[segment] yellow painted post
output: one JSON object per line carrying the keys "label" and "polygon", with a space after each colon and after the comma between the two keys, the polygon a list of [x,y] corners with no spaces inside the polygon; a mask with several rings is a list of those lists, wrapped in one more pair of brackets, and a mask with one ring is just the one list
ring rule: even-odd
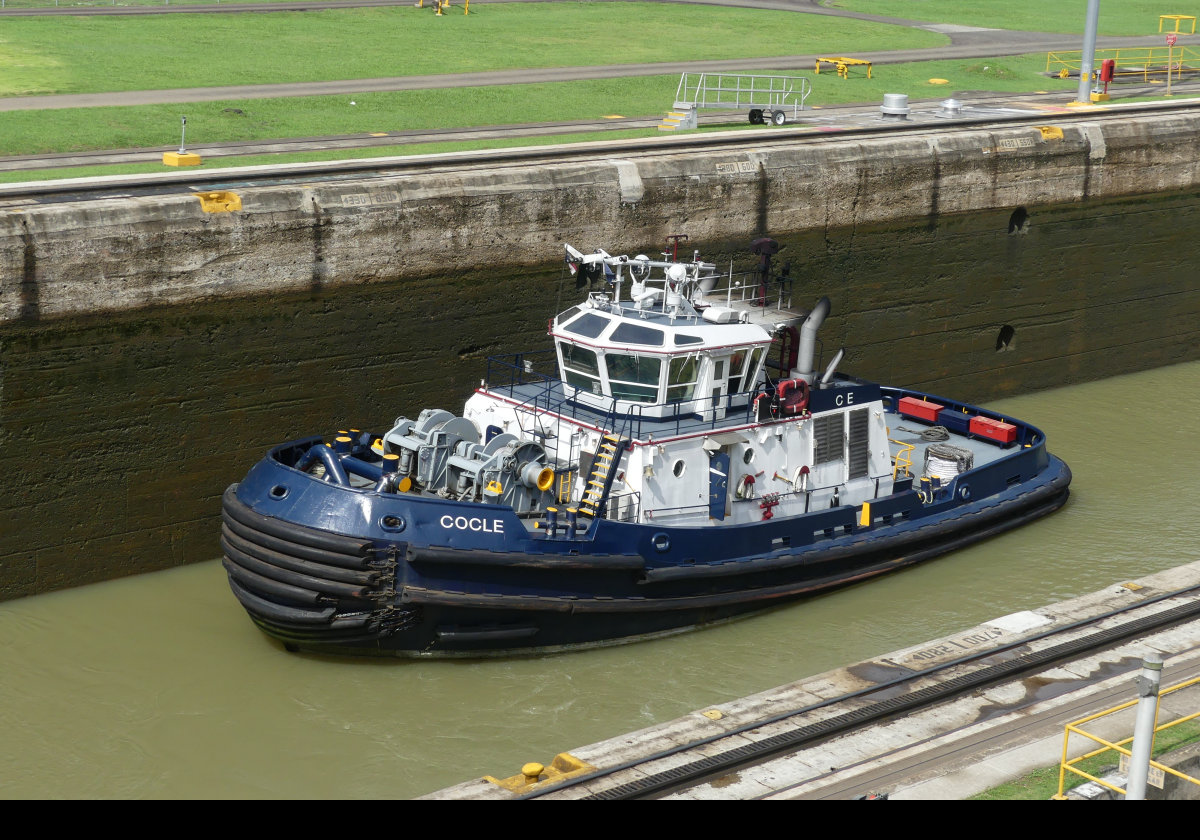
{"label": "yellow painted post", "polygon": [[870,503],[868,502],[864,502],[860,518],[860,525],[866,527],[871,524]]}
{"label": "yellow painted post", "polygon": [[469,14],[469,0],[466,0],[464,7],[464,15]]}

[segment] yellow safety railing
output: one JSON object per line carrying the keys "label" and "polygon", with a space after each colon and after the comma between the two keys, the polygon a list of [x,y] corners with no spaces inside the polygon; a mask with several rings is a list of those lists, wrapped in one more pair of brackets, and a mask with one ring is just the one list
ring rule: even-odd
{"label": "yellow safety railing", "polygon": [[[1184,69],[1192,69],[1186,65],[1200,63],[1200,49],[1182,46],[1162,47],[1136,47],[1096,50],[1094,73],[1098,73],[1100,63],[1106,59],[1114,59],[1115,66],[1114,76],[1142,76],[1144,81],[1149,81],[1152,74],[1166,76],[1169,67],[1175,74]],[[1046,72],[1051,74],[1057,66],[1059,78],[1068,78],[1073,71],[1077,76],[1082,67],[1082,50],[1047,52]]]}
{"label": "yellow safety railing", "polygon": [[902,468],[905,476],[911,476],[910,468],[912,465],[911,454],[915,448],[915,444],[904,443],[900,441],[888,438],[890,442],[895,444],[900,448],[893,460],[893,480],[895,481]]}
{"label": "yellow safety railing", "polygon": [[[449,9],[451,5],[450,0],[432,0],[431,6],[436,9],[436,16],[443,16],[443,9]],[[464,5],[464,14],[469,14],[469,0],[465,0]],[[417,0],[419,1],[415,4],[417,8],[424,8],[424,0]]]}
{"label": "yellow safety railing", "polygon": [[1163,32],[1164,23],[1168,21],[1173,21],[1174,25],[1173,32],[1179,33],[1180,29],[1180,23],[1184,21],[1190,21],[1191,25],[1190,33],[1195,35],[1196,27],[1196,16],[1190,15],[1173,14],[1169,15],[1159,15],[1159,33]]}
{"label": "yellow safety railing", "polygon": [[[1114,743],[1081,728],[1086,724],[1136,706],[1141,702],[1136,699],[1115,707],[1066,724],[1065,729],[1058,792],[1053,798],[1059,800],[1066,799],[1064,788],[1067,773],[1072,773],[1123,795],[1126,791],[1083,770],[1078,765],[1082,762],[1112,750],[1130,759],[1133,735]],[[1075,734],[1100,744],[1099,748],[1088,752],[1073,759],[1068,759],[1071,734]],[[1200,780],[1151,760],[1150,767],[1200,786]],[[1200,678],[1196,678],[1159,691],[1155,714],[1156,721],[1162,696],[1199,684]],[[1156,724],[1154,734],[1196,719],[1200,716],[1200,711],[1163,724]]]}
{"label": "yellow safety railing", "polygon": [[834,65],[838,76],[842,78],[848,78],[848,71],[850,66],[866,66],[868,79],[872,78],[872,62],[867,60],[858,59],[846,57],[817,57],[815,64],[815,72],[819,74],[823,63]]}

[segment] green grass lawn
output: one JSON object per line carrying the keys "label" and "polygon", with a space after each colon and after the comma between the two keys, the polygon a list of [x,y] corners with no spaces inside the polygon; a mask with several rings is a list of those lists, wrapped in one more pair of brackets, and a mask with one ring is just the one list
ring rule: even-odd
{"label": "green grass lawn", "polygon": [[[1061,3],[1048,3],[1043,0],[833,0],[834,8],[905,19],[1015,30],[1054,33],[1084,33],[1087,8],[1086,0]],[[1099,6],[1098,29],[1099,35],[1126,36],[1154,35],[1158,33],[1159,16],[1166,14],[1200,14],[1195,3],[1173,3],[1160,0],[1105,0]]]}
{"label": "green grass lawn", "polygon": [[564,3],[477,4],[468,16],[457,13],[437,16],[428,8],[403,7],[253,14],[5,18],[0,26],[0,95],[59,94],[409,76],[496,70],[778,56],[927,47],[948,43],[946,36],[921,30],[791,12],[653,3]]}

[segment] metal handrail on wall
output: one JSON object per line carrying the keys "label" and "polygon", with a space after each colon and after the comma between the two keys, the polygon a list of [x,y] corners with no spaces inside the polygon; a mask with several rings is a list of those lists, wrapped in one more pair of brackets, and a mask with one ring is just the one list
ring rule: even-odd
{"label": "metal handrail on wall", "polygon": [[[1183,66],[1189,63],[1200,63],[1200,53],[1197,49],[1184,46],[1164,47],[1131,47],[1115,49],[1099,49],[1094,52],[1097,65],[1107,58],[1115,61],[1114,76],[1141,76],[1148,82],[1151,75],[1165,75],[1169,69],[1176,72],[1192,68]],[[1047,52],[1046,72],[1051,73],[1055,67],[1060,68],[1058,75],[1062,78],[1067,78],[1073,70],[1077,75],[1082,66],[1082,50]]]}
{"label": "metal handrail on wall", "polygon": [[[1064,725],[1065,726],[1063,750],[1060,765],[1060,775],[1058,792],[1053,799],[1065,799],[1064,789],[1066,774],[1071,773],[1123,795],[1127,794],[1126,790],[1089,773],[1077,766],[1082,762],[1110,751],[1114,751],[1128,758],[1132,757],[1131,745],[1134,740],[1134,735],[1114,743],[1081,728],[1085,725],[1138,705],[1140,700],[1133,700]],[[1095,742],[1101,746],[1073,759],[1068,758],[1069,743],[1072,733]],[[1151,760],[1150,767],[1199,786],[1200,780],[1155,761]],[[1196,712],[1153,727],[1155,734],[1199,718],[1200,712]],[[1200,678],[1195,678],[1160,691],[1157,698],[1160,705],[1162,696],[1200,684]]]}

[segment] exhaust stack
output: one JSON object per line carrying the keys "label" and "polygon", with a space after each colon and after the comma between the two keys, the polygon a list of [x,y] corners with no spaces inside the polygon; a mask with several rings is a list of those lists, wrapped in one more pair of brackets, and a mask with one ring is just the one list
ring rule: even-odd
{"label": "exhaust stack", "polygon": [[816,337],[818,331],[830,311],[830,300],[826,297],[822,297],[800,327],[800,339],[796,366],[791,373],[792,378],[802,378],[811,386],[815,384],[816,372],[814,368],[814,361]]}

